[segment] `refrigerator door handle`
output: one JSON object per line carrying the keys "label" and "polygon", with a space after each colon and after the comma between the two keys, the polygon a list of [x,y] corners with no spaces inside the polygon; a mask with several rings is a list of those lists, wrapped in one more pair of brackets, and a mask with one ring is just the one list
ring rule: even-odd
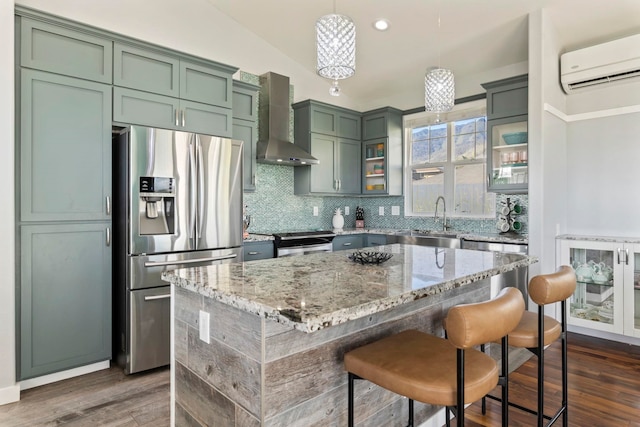
{"label": "refrigerator door handle", "polygon": [[144,263],[144,267],[156,267],[160,266],[181,265],[185,265],[198,263],[219,261],[236,258],[239,255],[235,254],[226,255],[215,257],[209,257],[193,259],[183,260],[161,261],[153,262],[149,261]]}
{"label": "refrigerator door handle", "polygon": [[164,294],[164,295],[146,296],[144,297],[144,301],[148,301],[162,299],[166,299],[171,297],[171,295],[169,294]]}
{"label": "refrigerator door handle", "polygon": [[[190,140],[189,145],[189,161],[188,165],[189,171],[189,239],[193,239],[196,237],[194,233],[196,218],[196,168],[194,156],[194,144],[192,140]],[[192,246],[195,248],[195,245]]]}
{"label": "refrigerator door handle", "polygon": [[204,216],[204,200],[205,196],[204,191],[205,186],[204,183],[204,165],[201,142],[198,136],[196,136],[196,146],[198,178],[198,211],[196,227],[196,234],[199,240],[201,236],[202,228],[202,223]]}

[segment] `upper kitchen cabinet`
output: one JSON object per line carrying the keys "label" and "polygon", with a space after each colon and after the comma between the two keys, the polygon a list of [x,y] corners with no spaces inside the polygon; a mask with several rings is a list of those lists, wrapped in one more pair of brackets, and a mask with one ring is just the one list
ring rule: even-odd
{"label": "upper kitchen cabinet", "polygon": [[149,48],[116,42],[114,46],[114,104],[113,117],[116,122],[151,126],[202,133],[225,137],[232,137],[232,74],[238,69],[224,65],[205,61],[200,63]]}
{"label": "upper kitchen cabinet", "polygon": [[344,109],[315,101],[309,100],[297,104],[296,110],[300,108],[300,114],[304,114],[309,126],[310,132],[336,136],[344,138],[361,140],[361,117],[360,113],[353,111]]}
{"label": "upper kitchen cabinet", "polygon": [[22,17],[17,23],[20,28],[20,66],[110,84],[112,83],[112,41],[78,29],[72,29]]}
{"label": "upper kitchen cabinet", "polygon": [[111,174],[111,86],[103,84],[34,70],[22,69],[20,73],[20,139],[17,148],[20,159],[20,221],[110,220]]}
{"label": "upper kitchen cabinet", "polygon": [[487,99],[487,120],[524,115],[528,114],[528,75],[521,75],[492,82],[481,84],[486,91]]}
{"label": "upper kitchen cabinet", "polygon": [[481,85],[487,90],[487,128],[488,146],[487,167],[489,171],[488,190],[507,194],[518,194],[527,193],[528,187],[528,75],[523,75]]}
{"label": "upper kitchen cabinet", "polygon": [[183,99],[228,108],[232,107],[232,75],[236,70],[228,66],[209,64],[198,64],[172,56],[116,42],[114,46],[114,85]]}
{"label": "upper kitchen cabinet", "polygon": [[402,131],[402,111],[389,107],[363,113],[362,124],[363,145],[362,156],[362,194],[381,195],[402,195],[403,164]]}
{"label": "upper kitchen cabinet", "polygon": [[299,195],[308,194],[360,194],[361,188],[361,139],[352,137],[361,135],[360,126],[360,113],[332,106],[314,101],[305,101],[293,105],[294,111],[294,142],[321,162],[317,165],[294,167],[294,192]]}
{"label": "upper kitchen cabinet", "polygon": [[113,121],[125,124],[137,124],[154,127],[194,132],[223,137],[232,137],[232,113],[230,109],[166,96],[124,88],[113,87]]}
{"label": "upper kitchen cabinet", "polygon": [[243,141],[243,187],[245,192],[253,192],[256,188],[256,158],[257,130],[257,106],[259,86],[239,81],[233,81],[233,125],[232,138]]}

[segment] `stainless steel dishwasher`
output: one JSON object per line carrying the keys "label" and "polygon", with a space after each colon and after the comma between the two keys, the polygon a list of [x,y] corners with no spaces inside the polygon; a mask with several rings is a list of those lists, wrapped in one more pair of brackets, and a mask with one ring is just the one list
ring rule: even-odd
{"label": "stainless steel dishwasher", "polygon": [[[526,303],[528,306],[528,267],[523,267],[495,276],[491,277],[491,297],[493,298],[503,288],[509,286],[518,288],[523,294]],[[467,249],[513,253],[528,254],[528,245],[524,244],[504,243],[470,240],[463,238],[461,240],[461,249]]]}

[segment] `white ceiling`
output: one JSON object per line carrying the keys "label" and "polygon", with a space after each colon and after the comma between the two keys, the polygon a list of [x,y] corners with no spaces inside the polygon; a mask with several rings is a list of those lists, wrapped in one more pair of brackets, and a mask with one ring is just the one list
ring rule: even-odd
{"label": "white ceiling", "polygon": [[[640,32],[640,0],[206,0],[227,15],[315,74],[316,63],[315,21],[323,15],[335,12],[351,17],[356,26],[356,76],[339,82],[344,94],[364,105],[373,105],[382,99],[398,98],[399,93],[413,93],[405,98],[413,105],[394,105],[399,108],[420,107],[421,95],[416,93],[421,88],[424,74],[427,69],[439,65],[452,70],[457,79],[527,61],[528,13],[544,7],[557,30],[557,37],[564,52]],[[377,18],[384,18],[391,22],[390,28],[385,32],[375,31],[372,25]],[[442,21],[438,30],[438,13]]]}

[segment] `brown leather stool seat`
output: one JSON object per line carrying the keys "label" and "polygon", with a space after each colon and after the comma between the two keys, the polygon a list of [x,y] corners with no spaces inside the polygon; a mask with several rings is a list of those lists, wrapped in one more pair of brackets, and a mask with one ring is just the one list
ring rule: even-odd
{"label": "brown leather stool seat", "polygon": [[[506,288],[495,298],[486,302],[459,305],[450,309],[447,316],[448,339],[441,338],[415,330],[407,330],[358,348],[345,354],[344,363],[349,375],[349,426],[353,426],[353,379],[364,379],[410,399],[409,426],[413,425],[413,400],[455,408],[458,425],[462,426],[464,422],[464,404],[477,401],[498,385],[499,371],[496,360],[472,347],[482,343],[503,338],[503,348],[506,349],[506,336],[518,323],[524,311],[524,302],[521,292],[515,288]],[[463,387],[457,386],[463,380]]]}
{"label": "brown leather stool seat", "polygon": [[[526,311],[516,329],[509,333],[509,345],[522,348],[536,348],[538,345],[538,314],[534,312]],[[561,323],[554,319],[545,315],[544,322],[544,346],[548,346],[559,338],[562,332]]]}

